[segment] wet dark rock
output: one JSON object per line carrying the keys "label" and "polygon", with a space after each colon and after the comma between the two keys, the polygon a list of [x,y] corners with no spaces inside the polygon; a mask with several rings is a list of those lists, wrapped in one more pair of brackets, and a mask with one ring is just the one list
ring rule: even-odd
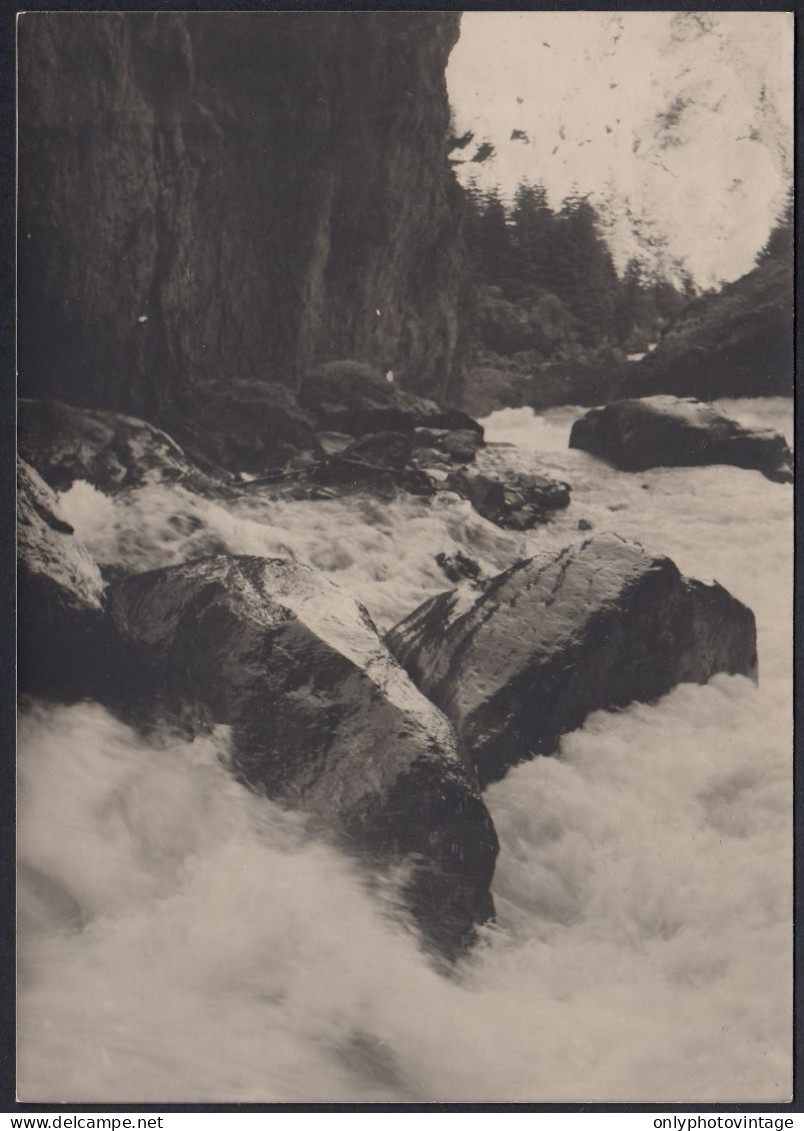
{"label": "wet dark rock", "polygon": [[96,564],[59,513],[56,495],[33,468],[20,460],[18,469],[17,518],[18,577],[18,673],[20,689],[24,692],[70,700],[93,694],[99,687],[99,671],[105,663],[104,583]]}
{"label": "wet dark rock", "polygon": [[414,433],[413,442],[418,452],[434,453],[437,461],[445,464],[474,462],[477,452],[483,445],[483,438],[476,431],[468,429],[459,429],[452,431],[430,428],[417,428]]}
{"label": "wet dark rock", "polygon": [[390,499],[400,492],[426,497],[431,496],[436,492],[432,480],[424,471],[414,468],[395,468],[391,463],[371,464],[362,459],[351,459],[345,454],[341,456],[334,456],[316,465],[304,479],[297,481],[296,498],[307,497],[309,487],[332,488],[337,496],[353,492],[368,492],[384,499]]}
{"label": "wet dark rock", "polygon": [[540,367],[528,384],[525,394],[525,403],[535,409],[540,409],[563,405],[602,405],[622,394],[628,378],[629,371],[625,356],[612,350],[601,352],[601,356],[588,360],[557,361]]}
{"label": "wet dark rock", "polygon": [[519,370],[511,359],[483,354],[467,371],[461,402],[468,412],[477,417],[483,418],[503,408],[524,406],[529,380],[529,373]]}
{"label": "wet dark rock", "polygon": [[716,408],[693,399],[680,399],[669,396],[656,396],[634,400],[620,401],[588,413],[573,424],[569,445],[604,459],[623,470],[638,471],[661,466],[693,466],[713,464],[729,464],[744,468],[758,470],[774,482],[792,482],[792,456],[784,438],[772,430],[753,430],[745,428]]}
{"label": "wet dark rock", "polygon": [[566,483],[535,474],[513,473],[500,477],[472,469],[462,468],[448,476],[446,487],[467,499],[482,516],[504,528],[525,530],[545,521],[556,511],[567,508],[570,501],[570,487]]}
{"label": "wet dark rock", "polygon": [[440,408],[435,402],[411,393],[373,367],[353,360],[343,360],[322,364],[306,374],[299,391],[299,402],[314,415],[319,430],[341,432],[360,437],[366,434],[391,431],[409,433],[422,426],[443,431],[472,431],[482,439],[483,427],[461,410]]}
{"label": "wet dark rock", "polygon": [[491,580],[477,599],[459,589],[444,593],[423,604],[387,634],[386,643],[425,694],[453,720],[463,750],[483,784],[503,776],[509,767],[533,755],[554,752],[562,734],[578,727],[590,711],[656,699],[680,682],[704,682],[717,672],[755,675],[757,661],[754,614],[719,585],[684,578],[670,559],[649,555],[640,545],[606,534],[562,550],[523,561]]}
{"label": "wet dark rock", "polygon": [[584,348],[572,343],[573,336],[568,330],[569,338],[545,355],[533,350],[526,350],[506,356],[484,349],[476,356],[473,366],[468,370],[461,402],[471,412],[481,417],[505,407],[531,407],[537,411],[560,405],[598,405],[628,394],[630,377],[634,368],[628,364],[625,353],[614,347]]}
{"label": "wet dark rock", "polygon": [[143,420],[108,410],[81,409],[55,400],[42,401],[19,399],[18,404],[18,448],[20,456],[34,467],[48,484],[57,490],[67,490],[75,480],[85,480],[105,493],[113,493],[121,489],[156,481],[175,482],[204,493],[213,493],[224,486],[223,481],[206,474],[191,462],[176,442],[166,433]]}
{"label": "wet dark rock", "polygon": [[457,583],[464,580],[477,581],[481,575],[481,567],[476,561],[459,550],[450,555],[442,552],[436,555],[436,562],[450,581]]}
{"label": "wet dark rock", "polygon": [[452,725],[416,688],[387,651],[364,608],[311,568],[283,560],[219,556],[132,577],[110,588],[110,609],[115,625],[137,658],[131,669],[142,672],[141,699],[194,730],[208,721],[230,725],[233,731],[235,772],[253,788],[308,812],[370,865],[405,865],[407,901],[429,945],[452,957],[471,940],[475,927],[493,913],[489,889],[497,848],[496,836],[473,775],[457,756]]}
{"label": "wet dark rock", "polygon": [[689,303],[663,334],[656,350],[631,367],[631,395],[671,394],[709,400],[725,397],[793,396],[793,256],[766,260],[740,279],[726,285],[718,292],[702,295]]}
{"label": "wet dark rock", "polygon": [[274,467],[281,467],[302,452],[317,457],[323,454],[314,432],[314,418],[302,409],[293,393],[282,385],[256,381],[252,382],[234,382],[194,390],[180,395],[162,417],[164,423],[194,458],[208,461],[231,472],[259,473]]}
{"label": "wet dark rock", "polygon": [[476,432],[469,430],[455,430],[444,434],[440,441],[439,446],[449,457],[453,463],[466,463],[474,461],[477,453],[483,442]]}
{"label": "wet dark rock", "polygon": [[484,428],[478,421],[464,411],[455,408],[440,409],[433,413],[428,412],[427,416],[420,421],[422,425],[435,429],[439,429],[457,432],[474,432],[482,443],[484,436]]}

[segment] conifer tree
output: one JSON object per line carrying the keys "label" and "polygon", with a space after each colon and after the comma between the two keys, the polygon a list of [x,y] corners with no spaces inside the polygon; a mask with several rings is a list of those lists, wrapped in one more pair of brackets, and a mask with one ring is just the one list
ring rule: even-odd
{"label": "conifer tree", "polygon": [[499,286],[506,292],[510,290],[515,277],[513,244],[508,227],[506,211],[498,190],[493,188],[481,197],[481,209],[477,218],[475,236],[477,248],[477,260],[483,280],[489,284]]}
{"label": "conifer tree", "polygon": [[784,208],[770,232],[766,243],[757,255],[756,260],[757,265],[772,261],[786,260],[792,263],[794,244],[794,202],[791,188],[787,194]]}

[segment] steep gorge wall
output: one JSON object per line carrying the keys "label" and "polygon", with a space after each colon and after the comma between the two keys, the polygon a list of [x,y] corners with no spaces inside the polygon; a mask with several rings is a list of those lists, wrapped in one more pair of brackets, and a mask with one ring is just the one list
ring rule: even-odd
{"label": "steep gorge wall", "polygon": [[449,111],[443,70],[460,28],[456,13],[31,13],[19,24],[19,363],[21,392],[157,416],[182,389],[235,380],[277,381],[295,388],[304,369],[317,362],[350,356],[392,370],[402,384],[445,401],[457,399],[461,369],[460,311],[465,275],[458,237],[460,194],[445,160]]}

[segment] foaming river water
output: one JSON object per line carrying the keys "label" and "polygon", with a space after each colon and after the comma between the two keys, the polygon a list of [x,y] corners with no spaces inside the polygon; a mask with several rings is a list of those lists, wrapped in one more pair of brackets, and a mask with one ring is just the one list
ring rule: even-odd
{"label": "foaming river water", "polygon": [[[156,484],[109,500],[81,482],[62,497],[62,511],[101,563],[145,570],[218,550],[297,557],[316,566],[360,598],[383,629],[448,584],[434,556],[462,549],[492,575],[524,555],[584,537],[578,520],[633,538],[670,557],[690,576],[716,579],[757,613],[761,682],[718,675],[706,686],[681,685],[657,703],[595,714],[563,740],[559,756],[523,763],[485,793],[503,845],[493,888],[500,921],[451,979],[437,973],[363,880],[359,864],[309,836],[303,817],[250,794],[223,769],[227,729],[191,743],[155,737],[148,744],[96,704],[36,705],[21,719],[19,763],[19,1099],[48,1102],[317,1102],[784,1101],[791,1094],[791,755],[792,491],[752,471],[723,467],[620,473],[565,445],[578,409],[558,409],[538,418],[522,408],[489,417],[483,462],[539,470],[572,483],[572,505],[551,524],[525,535],[499,531],[455,497],[275,502],[255,492],[227,508]],[[792,431],[791,401],[723,402],[742,421]]]}

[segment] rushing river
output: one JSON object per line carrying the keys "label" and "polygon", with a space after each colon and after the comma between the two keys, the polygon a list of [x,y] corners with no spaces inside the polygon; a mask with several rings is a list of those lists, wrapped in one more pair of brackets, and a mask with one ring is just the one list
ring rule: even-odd
{"label": "rushing river", "polygon": [[[529,552],[581,538],[579,519],[671,556],[689,576],[715,578],[756,612],[759,631],[760,682],[718,675],[706,686],[681,685],[656,704],[594,714],[562,743],[560,755],[523,764],[486,792],[502,845],[494,886],[500,922],[451,980],[438,974],[364,886],[359,865],[308,836],[303,818],[251,795],[223,771],[226,729],[192,743],[141,739],[97,705],[35,706],[21,720],[19,766],[19,1098],[51,1102],[783,1101],[791,1095],[791,695],[792,491],[754,472],[724,467],[620,473],[565,445],[575,408],[535,416],[525,409],[500,411],[487,421],[486,465],[503,461],[553,474],[573,484],[572,505],[552,523],[523,536],[499,531],[455,497],[275,502],[258,489],[228,508],[155,484],[110,500],[80,482],[62,497],[62,511],[102,564],[146,569],[216,550],[299,557],[358,595],[383,629],[448,584],[433,557],[461,548],[491,575]],[[724,401],[739,419],[792,431],[791,401]]]}

